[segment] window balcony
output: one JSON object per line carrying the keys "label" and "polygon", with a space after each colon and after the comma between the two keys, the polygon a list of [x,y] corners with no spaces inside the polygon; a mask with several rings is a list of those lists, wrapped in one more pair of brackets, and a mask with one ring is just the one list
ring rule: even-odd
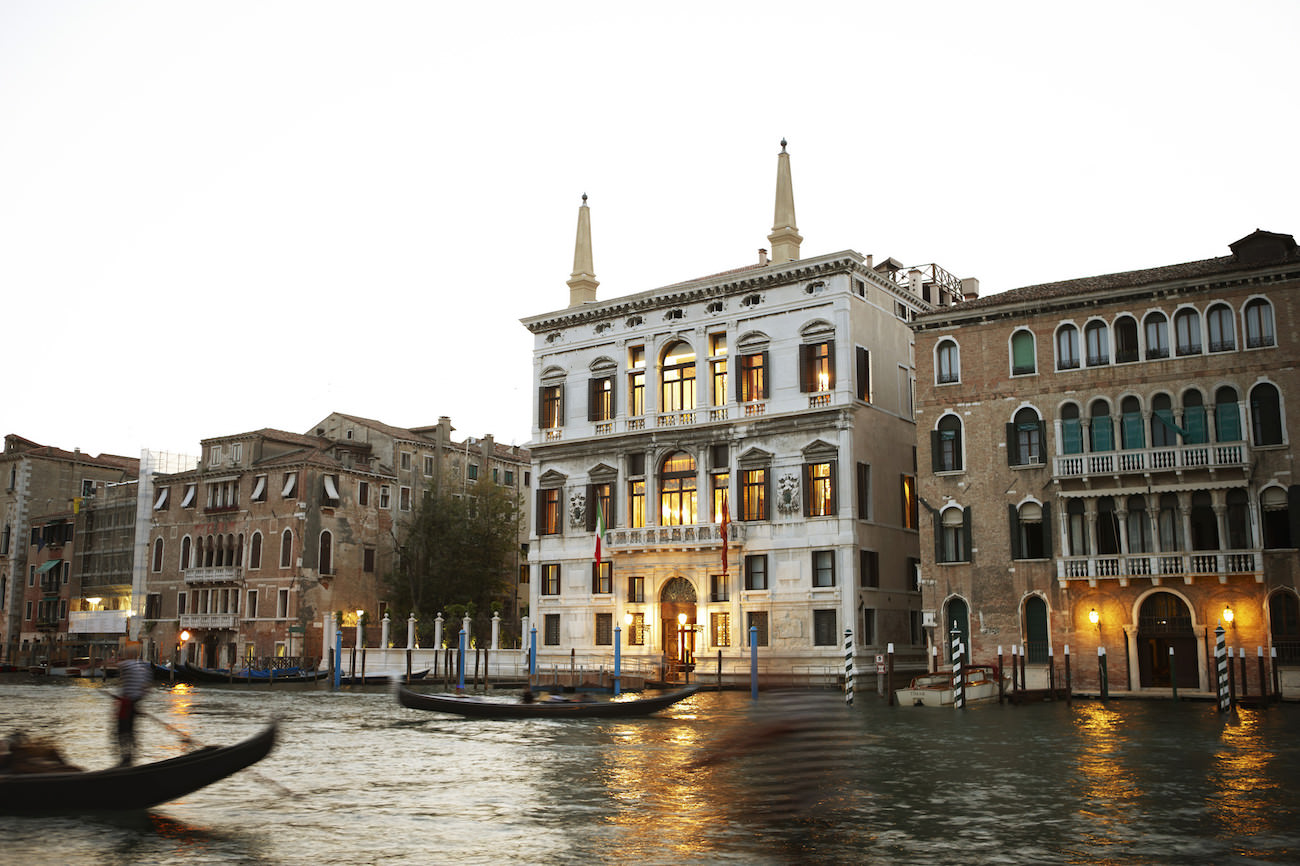
{"label": "window balcony", "polygon": [[663,427],[682,426],[693,425],[696,420],[696,411],[683,411],[659,414],[657,418],[657,427]]}
{"label": "window balcony", "polygon": [[198,567],[186,569],[184,573],[185,584],[190,585],[234,584],[242,581],[242,566],[218,566],[216,567]]}
{"label": "window balcony", "polygon": [[809,408],[820,408],[830,406],[832,401],[832,395],[826,392],[811,394],[809,397]]}
{"label": "window balcony", "polygon": [[1210,443],[1064,455],[1054,457],[1054,474],[1056,478],[1082,478],[1092,475],[1112,475],[1195,469],[1246,469],[1248,462],[1247,446],[1245,442],[1229,443]]}
{"label": "window balcony", "polygon": [[[613,530],[608,533],[610,549],[625,552],[636,550],[683,549],[705,549],[721,547],[721,525],[714,523],[673,526],[660,526]],[[745,535],[745,526],[733,522],[728,525],[728,544],[743,542]]]}
{"label": "window balcony", "polygon": [[239,615],[235,613],[208,613],[206,614],[184,614],[179,617],[181,629],[237,629],[239,625]]}
{"label": "window balcony", "polygon": [[1230,576],[1251,577],[1258,583],[1263,583],[1262,559],[1260,551],[1240,550],[1236,551],[1204,551],[1061,557],[1057,560],[1058,582],[1063,589],[1072,581],[1087,581],[1090,586],[1096,586],[1098,581],[1115,580],[1122,588],[1135,578],[1149,579],[1154,586],[1164,580],[1180,580],[1185,584],[1192,584],[1197,579],[1215,578],[1225,584]]}
{"label": "window balcony", "polygon": [[126,630],[126,626],[130,611],[126,610],[101,610],[97,611],[73,611],[69,613],[68,633],[74,634],[97,633],[104,634],[123,634]]}

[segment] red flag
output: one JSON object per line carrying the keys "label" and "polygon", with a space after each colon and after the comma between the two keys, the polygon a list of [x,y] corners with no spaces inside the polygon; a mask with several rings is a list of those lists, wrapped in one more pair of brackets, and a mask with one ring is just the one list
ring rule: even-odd
{"label": "red flag", "polygon": [[601,562],[602,552],[602,543],[605,532],[605,527],[600,497],[596,497],[596,530],[595,553],[595,562],[598,571]]}
{"label": "red flag", "polygon": [[728,540],[730,520],[727,499],[724,498],[722,509],[721,533],[722,547],[722,571],[724,575],[728,573]]}

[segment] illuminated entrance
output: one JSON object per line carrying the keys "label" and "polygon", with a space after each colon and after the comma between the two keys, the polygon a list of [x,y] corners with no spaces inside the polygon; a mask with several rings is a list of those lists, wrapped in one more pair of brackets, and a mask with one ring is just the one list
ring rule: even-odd
{"label": "illuminated entrance", "polygon": [[[1179,597],[1169,592],[1155,592],[1144,600],[1139,611],[1137,642],[1140,683],[1141,687],[1171,687],[1176,670],[1177,685],[1181,688],[1197,688],[1199,681],[1199,667],[1196,638],[1189,609]],[[1171,651],[1175,661],[1171,667]]]}
{"label": "illuminated entrance", "polygon": [[692,583],[684,578],[678,577],[667,581],[660,594],[660,611],[662,643],[661,650],[671,665],[679,663],[688,664],[693,663],[695,654],[695,632],[697,595]]}

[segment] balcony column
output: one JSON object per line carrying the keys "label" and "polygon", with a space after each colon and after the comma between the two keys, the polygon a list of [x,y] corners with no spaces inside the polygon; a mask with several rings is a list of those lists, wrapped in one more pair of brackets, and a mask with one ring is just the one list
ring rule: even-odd
{"label": "balcony column", "polygon": [[1097,510],[1095,500],[1090,499],[1085,501],[1085,525],[1088,537],[1089,575],[1095,575],[1095,559],[1099,554],[1097,526]]}
{"label": "balcony column", "polygon": [[[1230,549],[1230,537],[1228,529],[1226,498],[1226,490],[1213,490],[1211,493],[1213,510],[1215,514],[1218,531],[1218,547],[1220,551]],[[1226,564],[1223,555],[1218,555],[1217,570],[1221,575],[1226,573]]]}
{"label": "balcony column", "polygon": [[1120,552],[1121,556],[1127,557],[1129,553],[1128,524],[1128,517],[1129,513],[1126,507],[1120,507],[1117,502],[1117,507],[1115,512],[1118,525],[1117,532]]}
{"label": "balcony column", "polygon": [[1177,491],[1177,495],[1179,506],[1179,518],[1181,522],[1182,532],[1182,549],[1186,550],[1190,549],[1192,536],[1190,516],[1191,509],[1190,498],[1190,493],[1187,491]]}

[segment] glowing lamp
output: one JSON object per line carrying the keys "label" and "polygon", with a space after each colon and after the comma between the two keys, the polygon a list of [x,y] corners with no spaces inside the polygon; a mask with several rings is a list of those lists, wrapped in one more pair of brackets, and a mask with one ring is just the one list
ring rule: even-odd
{"label": "glowing lamp", "polygon": [[191,635],[188,630],[183,630],[180,635],[182,642],[186,642],[190,640]]}
{"label": "glowing lamp", "polygon": [[1099,623],[1100,616],[1099,615],[1095,608],[1094,608],[1089,611],[1088,618],[1091,623],[1095,625]]}
{"label": "glowing lamp", "polygon": [[1223,621],[1231,625],[1234,619],[1234,613],[1229,605],[1224,607],[1223,614]]}

